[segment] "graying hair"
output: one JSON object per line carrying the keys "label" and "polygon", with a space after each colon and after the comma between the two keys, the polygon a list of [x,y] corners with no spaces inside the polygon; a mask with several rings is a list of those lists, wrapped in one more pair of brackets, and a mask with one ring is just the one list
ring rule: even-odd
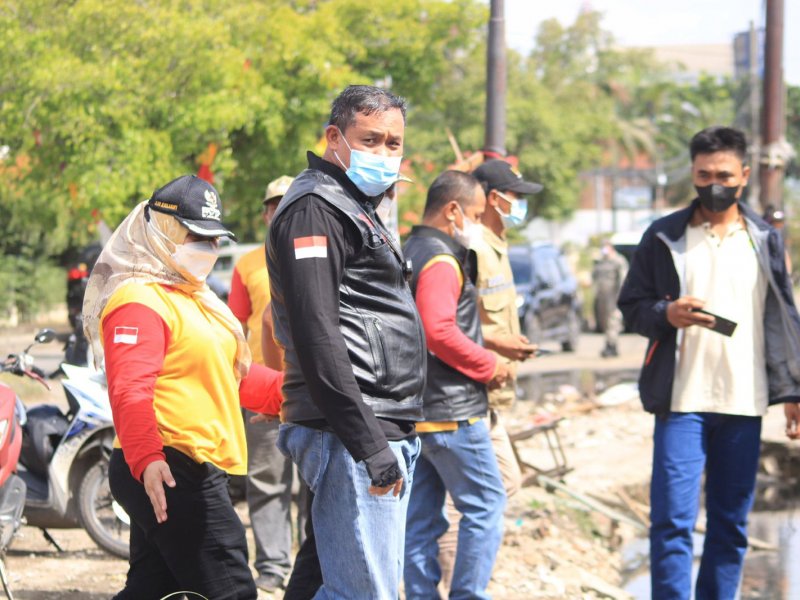
{"label": "graying hair", "polygon": [[342,133],[355,121],[357,114],[370,115],[396,109],[400,110],[405,121],[407,104],[404,98],[397,96],[386,90],[374,86],[358,85],[351,85],[341,92],[331,105],[331,111],[328,124],[337,126]]}

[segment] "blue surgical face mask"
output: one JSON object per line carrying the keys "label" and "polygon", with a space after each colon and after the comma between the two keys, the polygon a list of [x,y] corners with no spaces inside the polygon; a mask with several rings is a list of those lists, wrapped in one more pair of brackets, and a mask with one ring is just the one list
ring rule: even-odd
{"label": "blue surgical face mask", "polygon": [[350,167],[346,167],[338,155],[334,150],[334,155],[346,171],[348,178],[355,184],[358,189],[368,196],[373,197],[385,192],[390,186],[398,180],[402,156],[389,157],[351,148],[344,135],[340,129],[340,135],[350,151]]}
{"label": "blue surgical face mask", "polygon": [[518,226],[523,224],[527,215],[528,204],[526,199],[513,199],[500,192],[495,189],[495,193],[504,200],[511,204],[511,209],[510,214],[506,214],[497,207],[494,207],[500,215],[503,223],[506,228]]}

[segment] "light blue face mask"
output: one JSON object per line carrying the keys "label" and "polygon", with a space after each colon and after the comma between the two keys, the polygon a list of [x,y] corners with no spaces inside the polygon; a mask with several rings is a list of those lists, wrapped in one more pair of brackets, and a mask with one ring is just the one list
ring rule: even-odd
{"label": "light blue face mask", "polygon": [[510,214],[504,214],[498,207],[494,207],[500,215],[503,223],[506,228],[518,226],[523,224],[527,215],[528,203],[526,199],[513,199],[508,197],[495,189],[495,193],[503,199],[511,204],[511,209]]}
{"label": "light blue face mask", "polygon": [[399,171],[403,156],[390,157],[352,149],[340,129],[340,135],[350,151],[350,167],[346,167],[338,155],[334,150],[334,154],[346,172],[348,178],[367,196],[374,197],[384,192],[399,179]]}

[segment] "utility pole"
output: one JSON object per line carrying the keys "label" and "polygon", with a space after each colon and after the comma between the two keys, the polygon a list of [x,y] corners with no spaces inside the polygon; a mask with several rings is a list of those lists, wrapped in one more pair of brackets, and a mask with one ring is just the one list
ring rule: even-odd
{"label": "utility pole", "polygon": [[759,90],[760,86],[759,73],[760,60],[759,43],[759,35],[753,22],[751,20],[749,34],[749,105],[750,137],[751,149],[750,153],[751,161],[751,171],[749,181],[748,203],[754,209],[759,210],[757,204],[760,200],[760,171],[761,149],[760,120],[760,105]]}
{"label": "utility pole", "polygon": [[766,0],[766,26],[765,55],[762,138],[763,142],[761,165],[761,192],[760,197],[762,210],[770,204],[778,209],[782,207],[783,172],[786,159],[784,155],[784,128],[785,124],[782,55],[784,24],[784,0]]}
{"label": "utility pole", "polygon": [[487,74],[485,139],[483,153],[486,158],[497,158],[506,156],[505,140],[506,126],[506,65],[504,0],[491,0],[489,30],[487,49]]}

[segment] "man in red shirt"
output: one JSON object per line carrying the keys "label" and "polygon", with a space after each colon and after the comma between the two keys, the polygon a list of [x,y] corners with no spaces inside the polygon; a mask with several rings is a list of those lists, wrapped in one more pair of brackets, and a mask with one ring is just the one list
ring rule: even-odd
{"label": "man in red shirt", "polygon": [[509,365],[483,346],[476,282],[476,255],[469,248],[472,236],[481,236],[480,222],[486,203],[485,193],[474,176],[456,171],[446,171],[434,180],[428,192],[422,225],[414,227],[404,247],[404,255],[413,262],[411,286],[422,321],[427,343],[427,380],[424,395],[424,422],[416,424],[423,452],[417,461],[407,518],[404,579],[406,598],[410,600],[438,597],[437,586],[441,577],[436,540],[448,529],[449,524],[444,512],[445,494],[449,492],[461,517],[450,597],[488,598],[485,592],[502,538],[503,517],[506,495],[485,418],[488,410],[487,386],[502,386],[511,376]]}

